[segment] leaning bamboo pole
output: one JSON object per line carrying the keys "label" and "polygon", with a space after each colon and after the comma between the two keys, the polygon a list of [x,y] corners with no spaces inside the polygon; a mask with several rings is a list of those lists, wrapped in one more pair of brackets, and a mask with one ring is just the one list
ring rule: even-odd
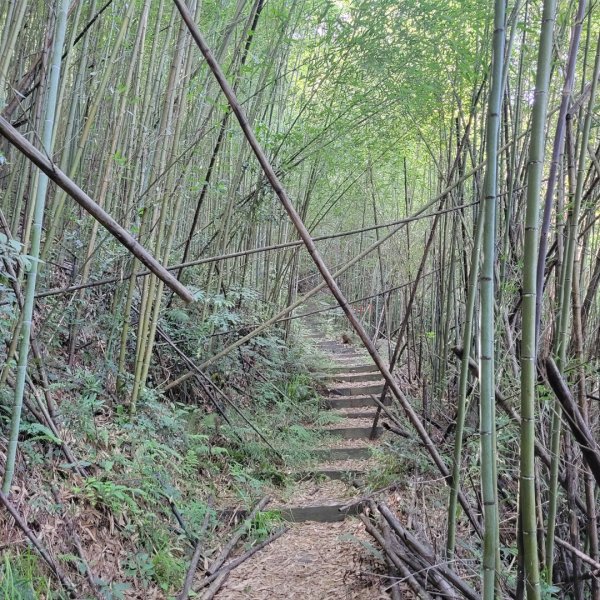
{"label": "leaning bamboo pole", "polygon": [[194,298],[192,293],[184,286],[147,251],[134,237],[119,224],[61,170],[42,152],[36,148],[2,117],[0,117],[0,134],[23,154],[60,187],[88,213],[102,225],[125,247],[153,273],[161,279],[186,302],[191,302]]}
{"label": "leaning bamboo pole", "polygon": [[[329,288],[397,399],[411,423],[417,432],[434,463],[445,478],[449,476],[448,468],[417,414],[393,377],[372,342],[368,334],[356,316],[323,260],[302,220],[298,214],[258,141],[234,92],[195,23],[192,16],[183,0],[174,0],[175,4],[232,108],[243,132],[268,180],[303,241],[307,250],[318,269],[325,283]],[[478,522],[472,515],[467,500],[462,496],[461,502],[474,527],[479,530]]]}
{"label": "leaning bamboo pole", "polygon": [[[45,173],[40,173],[34,205],[32,234],[30,254],[31,258],[31,267],[27,276],[21,322],[19,353],[16,374],[15,389],[5,467],[2,483],[3,494],[9,495],[14,473],[28,363],[37,276],[38,271],[44,212],[49,179]],[[61,58],[65,37],[67,17],[68,0],[57,0],[55,30],[48,84],[42,136],[42,145],[48,155],[52,155],[52,143],[58,92],[61,70]]]}
{"label": "leaning bamboo pole", "polygon": [[[570,325],[572,282],[578,234],[579,216],[582,200],[585,175],[585,163],[588,152],[588,145],[596,95],[598,79],[600,75],[600,35],[597,46],[591,86],[587,109],[580,140],[580,148],[575,189],[567,226],[567,237],[560,283],[559,313],[557,319],[557,342],[556,347],[557,365],[562,374],[566,366],[568,348],[570,337]],[[551,472],[550,491],[547,527],[548,533],[546,546],[548,582],[552,583],[552,568],[554,548],[554,537],[558,500],[556,480],[557,481],[560,459],[561,415],[561,407],[556,399],[551,428],[551,450],[553,461]]]}
{"label": "leaning bamboo pole", "polygon": [[571,36],[565,79],[563,87],[555,135],[553,145],[549,172],[546,187],[542,224],[539,239],[539,247],[537,255],[536,286],[536,340],[540,335],[540,325],[545,274],[548,239],[554,195],[560,159],[564,151],[565,133],[568,110],[574,84],[576,63],[583,21],[585,16],[587,5],[587,0],[579,0],[577,12]]}

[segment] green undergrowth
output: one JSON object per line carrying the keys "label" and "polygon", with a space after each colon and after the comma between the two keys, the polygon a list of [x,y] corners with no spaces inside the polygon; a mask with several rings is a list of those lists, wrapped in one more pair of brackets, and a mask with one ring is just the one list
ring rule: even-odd
{"label": "green undergrowth", "polygon": [[5,552],[0,563],[0,600],[34,600],[38,598],[43,598],[47,600],[62,600],[65,596],[54,590],[55,585],[50,576],[45,575],[39,558],[28,549],[21,552]]}
{"label": "green undergrowth", "polygon": [[[244,349],[243,353],[207,373],[223,393],[209,400],[200,388],[187,388],[185,394],[164,395],[151,388],[145,389],[134,417],[110,390],[111,367],[101,372],[83,364],[53,377],[52,393],[58,400],[62,440],[25,414],[20,449],[23,460],[17,477],[28,477],[38,492],[30,504],[31,518],[53,522],[61,529],[64,517],[84,521],[98,539],[106,539],[121,549],[113,565],[102,563],[94,566],[98,572],[115,572],[115,577],[99,576],[96,584],[105,598],[126,598],[132,588],[143,595],[158,590],[169,599],[180,589],[188,566],[191,547],[188,537],[200,531],[208,511],[208,528],[204,535],[206,548],[219,549],[230,534],[218,514],[223,509],[235,508],[250,509],[265,495],[284,495],[294,484],[293,472],[313,465],[312,451],[324,442],[317,427],[331,421],[331,413],[322,410],[317,381],[310,374],[322,367],[322,359],[310,344],[285,345],[279,334],[273,334]],[[39,559],[19,546],[5,552],[1,575],[0,598],[62,598],[53,579]],[[269,506],[248,525],[244,545],[263,540],[282,523],[278,512]],[[67,571],[85,577],[85,566],[73,550],[66,531],[64,547],[52,550]],[[68,462],[60,449],[63,440],[72,450],[77,463]],[[8,400],[0,412],[3,427],[8,421]],[[197,341],[187,339],[187,348],[197,347]],[[75,472],[85,468],[84,478]],[[177,511],[185,530],[174,515]],[[201,334],[192,329],[189,337]],[[223,414],[214,406],[217,399]]]}
{"label": "green undergrowth", "polygon": [[[366,483],[369,489],[374,490],[382,489],[397,484],[403,485],[409,482],[411,478],[437,477],[438,472],[421,445],[417,443],[412,435],[408,438],[389,432],[385,437],[381,444],[373,448],[373,466],[367,474]],[[395,418],[403,427],[405,431],[412,432],[412,427],[399,413],[395,413]],[[382,420],[387,420],[384,414]]]}

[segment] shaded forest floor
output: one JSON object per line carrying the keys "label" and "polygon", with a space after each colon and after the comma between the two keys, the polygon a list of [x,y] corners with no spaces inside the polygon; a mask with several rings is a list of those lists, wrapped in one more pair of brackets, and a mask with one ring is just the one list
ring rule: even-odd
{"label": "shaded forest floor", "polygon": [[[198,534],[205,550],[195,574],[196,597],[204,599],[206,571],[237,528],[244,532],[228,560],[232,560],[263,542],[285,525],[287,532],[229,573],[217,599],[303,598],[317,599],[388,599],[387,563],[356,514],[365,507],[354,502],[382,488],[376,497],[428,534],[442,531],[435,514],[443,515],[443,500],[433,512],[428,477],[414,444],[378,427],[376,440],[368,439],[383,381],[368,355],[344,335],[331,312],[304,321],[286,349],[267,337],[248,354],[245,361],[264,373],[264,382],[250,386],[249,372],[232,372],[226,384],[233,391],[246,380],[247,388],[230,397],[252,422],[232,421],[236,412],[228,410],[226,420],[193,388],[178,389],[176,399],[150,395],[141,404],[137,418],[129,420],[99,377],[81,367],[70,380],[69,388],[58,394],[61,441],[70,447],[78,464],[66,463],[57,439],[35,424],[26,424],[12,500],[30,527],[80,587],[82,596],[134,600],[145,598],[170,599],[179,594]],[[12,598],[66,599],[42,561],[27,547],[22,533],[9,518],[0,518],[0,534],[5,561],[3,590]],[[244,516],[265,495],[271,500],[252,520]],[[302,311],[332,306],[326,295],[314,306]],[[411,389],[400,369],[398,374],[406,390]],[[87,585],[94,580],[96,593]],[[223,514],[234,511],[231,520]]]}

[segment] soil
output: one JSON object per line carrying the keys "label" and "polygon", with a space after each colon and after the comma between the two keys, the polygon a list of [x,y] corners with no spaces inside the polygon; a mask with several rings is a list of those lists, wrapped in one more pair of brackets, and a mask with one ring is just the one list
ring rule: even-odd
{"label": "soil", "polygon": [[223,600],[389,600],[389,596],[380,588],[380,578],[375,574],[379,568],[365,548],[369,541],[360,521],[349,517],[345,521],[336,523],[318,523],[310,522],[293,524],[285,534],[254,557],[233,571],[217,598]]}

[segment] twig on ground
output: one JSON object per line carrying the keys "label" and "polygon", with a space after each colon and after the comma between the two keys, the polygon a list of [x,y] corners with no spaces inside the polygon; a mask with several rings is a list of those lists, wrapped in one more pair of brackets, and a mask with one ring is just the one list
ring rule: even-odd
{"label": "twig on ground", "polygon": [[[287,527],[282,527],[274,533],[268,538],[258,544],[239,557],[222,566],[219,570],[207,577],[198,587],[198,589],[205,587],[224,575],[225,573],[229,574],[229,572],[244,562],[256,553],[277,539],[287,531]],[[218,589],[213,592],[216,593]],[[225,578],[221,581],[224,582]]]}
{"label": "twig on ground", "polygon": [[87,578],[94,596],[100,600],[106,600],[106,597],[98,587],[97,582],[98,578],[94,574],[86,558],[78,535],[74,532],[72,532],[72,538],[73,544],[81,561],[85,569],[85,574]]}
{"label": "twig on ground", "polygon": [[234,548],[243,535],[247,532],[248,526],[254,519],[257,513],[263,509],[266,506],[270,499],[267,495],[260,500],[260,501],[236,531],[217,557],[210,566],[207,571],[209,575],[212,575],[218,571],[227,559]]}
{"label": "twig on ground", "polygon": [[0,503],[2,503],[13,518],[19,528],[20,528],[43,559],[48,565],[61,584],[69,593],[70,597],[77,598],[76,588],[70,580],[62,571],[58,566],[56,562],[49,552],[31,530],[24,519],[12,504],[4,493],[0,491]]}
{"label": "twig on ground", "polygon": [[202,555],[203,543],[202,535],[206,530],[208,525],[213,499],[214,498],[210,497],[207,504],[206,510],[201,528],[197,538],[196,546],[185,579],[183,588],[176,600],[186,600],[191,589],[199,561]]}

